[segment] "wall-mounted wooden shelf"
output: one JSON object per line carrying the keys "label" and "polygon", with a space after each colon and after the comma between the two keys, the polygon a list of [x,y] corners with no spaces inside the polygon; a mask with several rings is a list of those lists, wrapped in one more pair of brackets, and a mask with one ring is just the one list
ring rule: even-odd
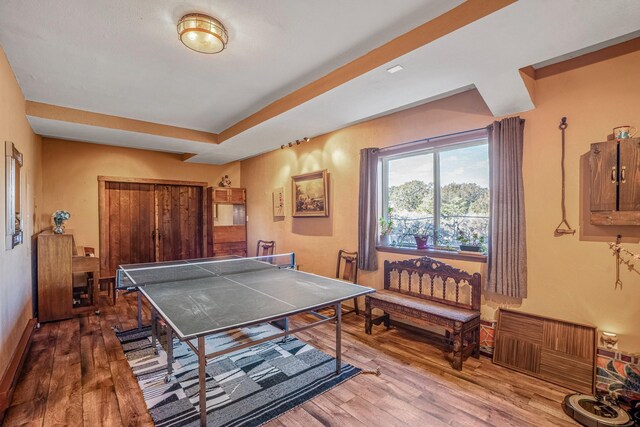
{"label": "wall-mounted wooden shelf", "polygon": [[591,216],[590,223],[594,225],[623,225],[640,226],[640,211],[601,211],[599,212],[591,212]]}

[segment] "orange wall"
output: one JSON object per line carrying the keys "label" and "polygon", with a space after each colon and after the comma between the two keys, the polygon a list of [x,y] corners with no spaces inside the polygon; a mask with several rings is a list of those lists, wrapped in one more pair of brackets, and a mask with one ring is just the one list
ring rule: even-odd
{"label": "orange wall", "polygon": [[98,198],[98,175],[108,176],[183,180],[207,182],[216,187],[222,175],[228,174],[234,186],[240,186],[240,162],[235,162],[222,166],[187,163],[182,161],[181,155],[54,139],[44,138],[42,143],[43,159],[42,165],[43,185],[43,200],[37,212],[44,224],[50,225],[50,214],[60,209],[71,212],[71,219],[65,224],[66,228],[73,231],[76,243],[81,246],[99,247]]}
{"label": "orange wall", "polygon": [[[2,243],[0,249],[0,378],[5,371],[28,321],[32,316],[32,251],[31,236],[39,231],[40,227],[34,215],[36,202],[40,195],[40,153],[41,143],[40,138],[33,133],[26,119],[25,112],[25,99],[2,49],[0,49],[0,150],[3,156],[0,165],[0,232],[2,236]],[[5,140],[11,140],[24,157],[24,164],[21,174],[23,180],[21,193],[23,197],[22,206],[25,243],[17,246],[11,250],[4,250],[5,228]]]}
{"label": "orange wall", "polygon": [[[511,300],[487,293],[483,297],[482,318],[493,321],[497,307],[507,306],[525,311],[594,325],[620,334],[620,349],[640,352],[640,331],[637,326],[640,315],[640,275],[622,269],[623,290],[614,290],[614,260],[606,243],[619,232],[630,237],[624,245],[634,252],[640,252],[638,227],[593,227],[588,224],[588,216],[581,215],[581,206],[586,200],[580,182],[590,143],[604,140],[614,126],[624,124],[640,125],[640,88],[637,84],[637,66],[640,61],[640,51],[533,82],[537,109],[521,114],[526,120],[525,133],[524,170],[528,245],[529,297],[523,301]],[[242,185],[247,188],[249,221],[249,247],[254,247],[257,239],[277,240],[277,252],[295,251],[302,269],[325,275],[335,274],[335,255],[339,249],[355,250],[357,245],[358,175],[360,149],[366,147],[383,147],[418,139],[483,127],[491,123],[494,119],[477,91],[470,91],[458,95],[326,134],[295,148],[274,151],[242,162]],[[330,218],[291,218],[291,176],[326,168],[330,175]],[[558,125],[562,116],[568,116],[566,163],[568,221],[581,231],[574,236],[554,237],[553,231],[560,221],[560,136]],[[271,191],[278,187],[285,187],[286,215],[284,220],[272,217]],[[362,284],[378,288],[382,287],[382,272],[362,272],[359,279]],[[486,277],[486,264],[446,261],[469,271],[479,271]],[[402,258],[397,255],[379,253],[379,260]]]}

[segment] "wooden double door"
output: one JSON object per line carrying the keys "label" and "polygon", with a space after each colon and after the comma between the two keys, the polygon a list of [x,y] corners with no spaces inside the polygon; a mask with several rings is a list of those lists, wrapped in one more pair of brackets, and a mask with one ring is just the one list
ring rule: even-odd
{"label": "wooden double door", "polygon": [[199,258],[204,256],[205,233],[203,220],[205,183],[195,182],[168,181],[99,177],[100,242],[101,276],[106,277],[114,276],[118,265]]}

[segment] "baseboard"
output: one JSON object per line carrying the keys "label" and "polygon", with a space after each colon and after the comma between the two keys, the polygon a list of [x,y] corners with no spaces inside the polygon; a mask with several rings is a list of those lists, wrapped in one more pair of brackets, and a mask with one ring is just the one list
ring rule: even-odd
{"label": "baseboard", "polygon": [[1,425],[6,410],[10,405],[13,394],[30,346],[34,330],[37,323],[37,319],[30,319],[27,324],[11,360],[0,382],[0,423]]}

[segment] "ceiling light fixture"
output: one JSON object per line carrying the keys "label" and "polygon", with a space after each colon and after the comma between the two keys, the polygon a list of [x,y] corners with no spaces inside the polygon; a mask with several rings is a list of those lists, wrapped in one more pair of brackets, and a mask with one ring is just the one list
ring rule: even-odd
{"label": "ceiling light fixture", "polygon": [[218,20],[207,15],[196,13],[191,13],[184,16],[178,21],[177,30],[180,40],[184,45],[193,50],[201,53],[210,54],[218,53],[225,49],[228,41],[228,35],[226,29]]}
{"label": "ceiling light fixture", "polygon": [[393,74],[404,69],[401,65],[396,65],[386,70],[388,73]]}

